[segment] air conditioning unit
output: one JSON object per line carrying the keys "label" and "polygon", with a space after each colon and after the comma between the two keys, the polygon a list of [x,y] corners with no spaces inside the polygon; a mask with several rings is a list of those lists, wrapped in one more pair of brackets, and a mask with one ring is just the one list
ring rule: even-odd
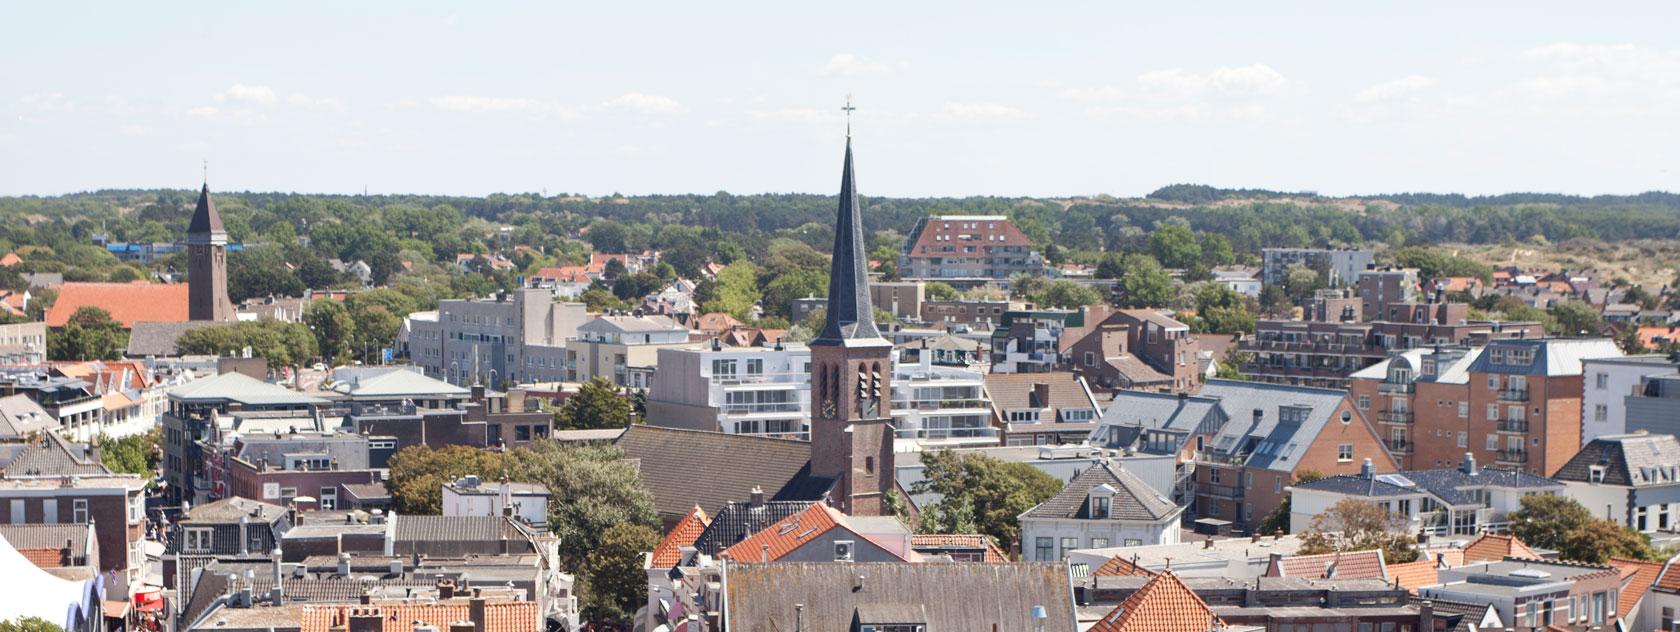
{"label": "air conditioning unit", "polygon": [[834,544],[834,561],[840,561],[849,562],[853,561],[854,551],[854,541],[836,541]]}

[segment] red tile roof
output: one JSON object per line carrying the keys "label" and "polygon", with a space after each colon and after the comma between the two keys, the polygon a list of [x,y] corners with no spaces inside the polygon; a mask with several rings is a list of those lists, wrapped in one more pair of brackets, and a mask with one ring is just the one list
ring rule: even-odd
{"label": "red tile roof", "polygon": [[1090,628],[1088,632],[1207,632],[1224,626],[1218,618],[1200,598],[1170,571],[1156,576]]}
{"label": "red tile roof", "polygon": [[62,554],[61,549],[48,547],[44,548],[21,548],[16,550],[32,563],[40,568],[61,568]]}
{"label": "red tile roof", "polygon": [[1157,572],[1138,565],[1121,555],[1116,555],[1095,570],[1092,575],[1099,576],[1156,576]]}
{"label": "red tile roof", "polygon": [[1508,535],[1495,535],[1485,533],[1464,547],[1464,559],[1465,563],[1502,560],[1506,557],[1515,557],[1539,559],[1541,557],[1515,537]]}
{"label": "red tile roof", "polygon": [[1630,617],[1634,608],[1656,582],[1663,569],[1662,563],[1637,560],[1619,559],[1611,558],[1610,563],[1623,571],[1627,577],[1619,595],[1618,616],[1624,619]]}
{"label": "red tile roof", "polygon": [[731,560],[739,562],[775,561],[830,531],[837,528],[850,532],[859,539],[872,541],[880,548],[904,561],[910,561],[891,548],[860,535],[847,524],[845,515],[824,503],[818,501],[806,509],[768,527],[730,547],[723,552]]}
{"label": "red tile roof", "polygon": [[1373,550],[1307,555],[1287,556],[1273,562],[1265,575],[1275,577],[1298,577],[1312,579],[1336,578],[1341,579],[1386,579],[1385,564],[1380,550]]}
{"label": "red tile roof", "polygon": [[703,332],[712,333],[717,333],[744,326],[742,322],[727,313],[714,312],[704,314],[698,317],[693,328]]}
{"label": "red tile roof", "polygon": [[1009,561],[1008,557],[989,536],[978,534],[912,534],[911,539],[912,549],[925,548],[985,548],[985,553],[983,561],[989,563],[1000,563]]}
{"label": "red tile roof", "polygon": [[48,326],[54,328],[63,327],[76,310],[85,306],[99,307],[110,313],[112,318],[122,324],[124,328],[131,328],[135,322],[184,322],[188,320],[188,286],[184,284],[156,284],[143,282],[125,283],[93,283],[67,282],[60,288],[58,297],[45,316]]}
{"label": "red tile roof", "polygon": [[22,258],[14,252],[9,252],[0,258],[0,267],[11,267],[19,264],[23,262]]}
{"label": "red tile roof", "polygon": [[1427,558],[1423,558],[1413,562],[1389,565],[1387,567],[1390,580],[1416,595],[1418,588],[1436,585],[1440,584],[1438,571],[1439,567],[1437,561]]}
{"label": "red tile roof", "polygon": [[531,277],[538,279],[550,279],[556,282],[575,283],[587,283],[592,282],[583,266],[563,266],[559,267],[544,267]]}
{"label": "red tile roof", "polygon": [[[383,624],[380,629],[386,632],[410,632],[415,626],[415,622],[421,622],[441,630],[447,630],[452,622],[470,620],[470,607],[468,602],[457,600],[446,603],[426,604],[322,605],[307,607],[301,616],[300,632],[327,632],[333,629],[346,629],[353,613],[366,613],[379,616]],[[537,604],[531,601],[494,601],[485,604],[485,623],[483,628],[475,632],[529,632],[539,627]]]}
{"label": "red tile roof", "polygon": [[[947,252],[964,254],[968,256],[981,256],[998,246],[1033,246],[1031,240],[1008,219],[1003,217],[953,217],[949,218],[931,217],[920,231],[909,252],[910,257],[940,256]],[[965,247],[976,247],[976,253],[966,253]]]}
{"label": "red tile roof", "polygon": [[711,521],[704,511],[699,505],[695,505],[689,513],[676,524],[662,539],[653,551],[651,557],[651,567],[656,568],[670,568],[680,561],[682,547],[692,546]]}

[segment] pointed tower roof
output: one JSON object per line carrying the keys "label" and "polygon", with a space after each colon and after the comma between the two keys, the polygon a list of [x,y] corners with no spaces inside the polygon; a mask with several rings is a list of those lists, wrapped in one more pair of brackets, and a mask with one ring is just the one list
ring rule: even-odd
{"label": "pointed tower roof", "polygon": [[851,140],[848,134],[838,208],[825,323],[812,344],[845,344],[849,341],[873,341],[882,340],[874,321],[868,286],[869,281],[860,207],[856,189]]}
{"label": "pointed tower roof", "polygon": [[189,235],[198,234],[225,233],[225,228],[212,199],[206,182],[202,188],[196,207],[187,231]]}
{"label": "pointed tower roof", "polygon": [[1223,622],[1217,617],[1200,597],[1171,572],[1165,572],[1155,576],[1091,628],[1091,632],[1206,632],[1223,627]]}

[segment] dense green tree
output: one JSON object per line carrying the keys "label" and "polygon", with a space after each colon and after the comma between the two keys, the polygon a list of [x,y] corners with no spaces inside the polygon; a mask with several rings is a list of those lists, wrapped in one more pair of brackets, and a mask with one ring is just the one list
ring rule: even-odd
{"label": "dense green tree", "polygon": [[1373,502],[1347,497],[1314,517],[1306,533],[1302,535],[1300,553],[1306,555],[1379,549],[1383,551],[1383,559],[1392,563],[1410,562],[1417,559],[1416,539],[1408,530],[1405,517],[1392,513]]}
{"label": "dense green tree", "polygon": [[740,261],[725,267],[718,275],[713,290],[713,299],[703,302],[702,307],[703,312],[723,312],[743,321],[753,320],[752,310],[761,297],[757,282],[756,267],[749,262]]}
{"label": "dense green tree", "polygon": [[271,369],[300,366],[318,357],[316,337],[304,324],[283,322],[267,318],[257,321],[247,321],[194,329],[185,332],[177,339],[177,348],[186,354],[232,356],[241,355],[248,350],[255,357],[263,357]]}
{"label": "dense green tree", "polygon": [[56,624],[38,617],[22,617],[15,619],[0,620],[0,632],[64,632],[63,628]]}
{"label": "dense green tree", "polygon": [[161,451],[162,426],[155,426],[146,432],[115,439],[101,435],[99,440],[101,463],[114,472],[136,474],[149,478],[157,474]]}
{"label": "dense green tree", "polygon": [[1151,235],[1149,240],[1151,252],[1161,265],[1170,268],[1186,268],[1196,263],[1201,257],[1201,246],[1191,229],[1180,224],[1165,224],[1156,229]]}
{"label": "dense green tree", "polygon": [[408,295],[396,289],[380,288],[352,294],[345,303],[354,324],[349,351],[364,363],[372,363],[378,361],[382,349],[393,346],[404,319],[407,315],[417,310],[417,302]]}
{"label": "dense green tree", "polygon": [[1124,270],[1119,280],[1120,297],[1119,302],[1121,306],[1136,308],[1165,307],[1171,302],[1174,294],[1170,276],[1153,257],[1141,254],[1133,254],[1125,257],[1123,266]]}
{"label": "dense green tree", "polygon": [[1202,233],[1199,237],[1199,241],[1201,253],[1201,261],[1211,266],[1227,265],[1235,262],[1236,257],[1230,240],[1218,233]]}
{"label": "dense green tree", "polygon": [[1669,556],[1658,551],[1652,544],[1650,536],[1606,519],[1594,519],[1568,533],[1558,552],[1561,559],[1572,561],[1599,564],[1607,563],[1612,559],[1631,559],[1664,562]]}
{"label": "dense green tree", "polygon": [[943,301],[956,300],[961,297],[961,293],[952,286],[946,283],[937,281],[927,283],[924,288],[925,299]]}
{"label": "dense green tree", "polygon": [[622,393],[619,388],[605,378],[596,377],[580,385],[577,393],[569,398],[557,408],[554,414],[555,429],[572,430],[619,428],[625,427],[632,421],[634,409],[631,399]]}
{"label": "dense green tree", "polygon": [[587,311],[594,312],[621,311],[628,309],[628,304],[616,296],[608,289],[601,287],[592,287],[587,289],[580,295],[578,300],[585,304]]}
{"label": "dense green tree", "polygon": [[322,357],[335,362],[339,359],[351,356],[351,345],[355,337],[355,322],[350,313],[343,303],[332,300],[321,300],[312,302],[305,314],[304,320],[308,327],[316,338],[318,351]]}
{"label": "dense green tree", "polygon": [[1090,286],[1063,279],[1058,279],[1045,284],[1042,288],[1032,293],[1028,298],[1041,308],[1072,309],[1083,306],[1101,304],[1105,302],[1102,294]]}
{"label": "dense green tree", "polygon": [[610,526],[601,536],[599,546],[587,553],[583,575],[588,578],[585,604],[581,612],[586,620],[599,623],[628,624],[638,608],[647,602],[648,578],[642,563],[643,555],[657,546],[660,540],[659,533],[644,525],[631,523]]}
{"label": "dense green tree", "polygon": [[98,307],[84,306],[75,311],[60,330],[48,334],[48,354],[50,359],[78,361],[91,360],[112,360],[121,358],[126,348],[128,335],[121,323],[112,320],[109,312]]}
{"label": "dense green tree", "polygon": [[1434,249],[1414,246],[1400,249],[1394,253],[1393,257],[1396,263],[1406,267],[1418,268],[1421,276],[1426,279],[1456,276],[1469,276],[1478,278],[1485,282],[1492,282],[1492,267],[1462,258],[1447,254]]}
{"label": "dense green tree", "polygon": [[766,315],[785,317],[790,316],[792,302],[797,299],[812,297],[825,297],[828,289],[828,272],[818,269],[807,269],[784,274],[767,280],[763,287],[762,304]]}
{"label": "dense green tree", "polygon": [[[920,453],[924,469],[924,479],[913,484],[911,493],[917,495],[933,493],[941,499],[932,505],[935,516],[969,516],[980,533],[993,537],[1008,551],[1019,539],[1018,515],[1056,494],[1062,487],[1061,481],[1028,464],[1004,461],[984,455],[940,451]],[[966,520],[946,519],[940,526],[953,527],[967,526]]]}
{"label": "dense green tree", "polygon": [[1555,304],[1547,311],[1553,320],[1556,333],[1566,336],[1599,335],[1600,313],[1597,309],[1583,302],[1575,300]]}
{"label": "dense green tree", "polygon": [[1564,546],[1570,533],[1581,529],[1594,519],[1590,512],[1576,500],[1565,496],[1547,495],[1522,496],[1519,510],[1508,514],[1511,533],[1531,547],[1558,550]]}
{"label": "dense green tree", "polygon": [[442,486],[469,475],[476,475],[485,480],[498,480],[504,471],[502,457],[495,453],[464,445],[448,445],[436,448],[420,445],[402,448],[388,460],[389,474],[385,483],[395,508],[399,513],[433,515],[441,513]]}
{"label": "dense green tree", "polygon": [[665,286],[665,282],[650,272],[645,271],[621,276],[613,282],[612,291],[617,298],[639,304],[643,298],[658,291]]}

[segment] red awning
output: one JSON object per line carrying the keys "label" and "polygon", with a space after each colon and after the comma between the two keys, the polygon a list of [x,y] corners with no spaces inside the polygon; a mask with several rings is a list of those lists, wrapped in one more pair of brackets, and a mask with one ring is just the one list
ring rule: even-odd
{"label": "red awning", "polygon": [[163,595],[161,591],[157,590],[141,592],[133,594],[133,599],[136,609],[140,611],[154,611],[163,609]]}

